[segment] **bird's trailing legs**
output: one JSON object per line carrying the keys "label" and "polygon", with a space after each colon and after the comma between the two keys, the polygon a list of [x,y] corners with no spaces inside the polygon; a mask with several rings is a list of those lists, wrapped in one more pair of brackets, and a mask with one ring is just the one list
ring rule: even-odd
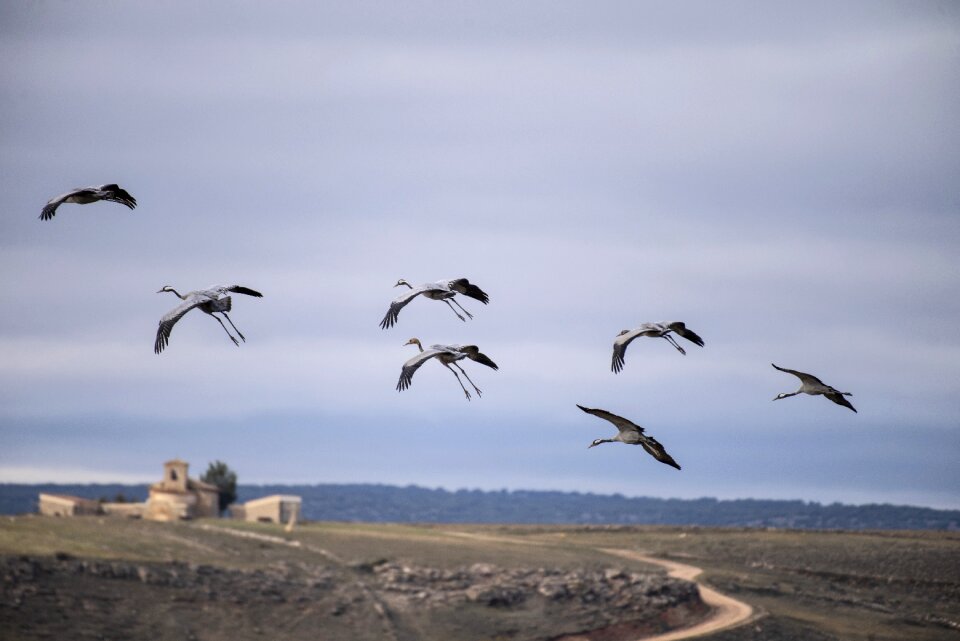
{"label": "bird's trailing legs", "polygon": [[459,302],[457,302],[455,298],[451,299],[450,299],[453,303],[457,305],[468,317],[472,319],[473,315],[459,304]]}
{"label": "bird's trailing legs", "polygon": [[219,323],[220,323],[224,330],[227,334],[231,341],[237,346],[239,346],[239,342],[233,336],[229,331],[220,319],[212,313],[208,314],[215,319]]}
{"label": "bird's trailing legs", "polygon": [[459,313],[454,308],[450,303],[449,300],[444,299],[443,302],[447,304],[450,308],[457,316],[461,320],[465,322],[466,318]]}
{"label": "bird's trailing legs", "polygon": [[467,374],[465,370],[462,369],[457,363],[453,363],[454,366],[461,371],[473,387],[477,393],[478,397],[482,397],[482,393],[472,381]]}
{"label": "bird's trailing legs", "polygon": [[459,376],[454,369],[447,365],[446,365],[449,370],[454,374],[457,380],[464,392],[468,401],[471,400],[471,396],[468,391],[462,383]]}
{"label": "bird's trailing legs", "polygon": [[662,336],[665,339],[678,350],[681,354],[685,355],[686,353],[683,347],[680,346],[668,333]]}
{"label": "bird's trailing legs", "polygon": [[232,321],[229,317],[226,312],[221,312],[225,318],[226,318],[233,328],[234,330],[240,338],[242,340],[245,342],[245,338],[242,333],[238,330],[232,322]]}

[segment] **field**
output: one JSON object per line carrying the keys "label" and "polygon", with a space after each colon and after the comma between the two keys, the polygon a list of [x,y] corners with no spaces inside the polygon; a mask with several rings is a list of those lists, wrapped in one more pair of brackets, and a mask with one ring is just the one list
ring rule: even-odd
{"label": "field", "polygon": [[623,552],[638,552],[703,568],[701,581],[755,608],[751,621],[710,637],[725,641],[763,639],[960,639],[960,534],[938,532],[837,532],[691,528],[409,525],[309,523],[287,534],[278,526],[215,520],[166,524],[103,518],[54,519],[23,515],[0,520],[0,554],[4,578],[0,617],[0,639],[83,638],[124,639],[498,639],[537,640],[557,639],[628,640],[688,625],[711,616],[689,583],[665,577],[661,568],[622,556]]}

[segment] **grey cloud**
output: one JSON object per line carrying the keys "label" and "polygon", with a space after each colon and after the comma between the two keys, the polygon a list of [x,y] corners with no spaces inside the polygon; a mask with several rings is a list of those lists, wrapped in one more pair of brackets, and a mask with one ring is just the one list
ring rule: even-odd
{"label": "grey cloud", "polygon": [[[0,292],[6,313],[0,316],[0,439],[0,477],[49,458],[81,474],[84,456],[121,476],[154,464],[137,451],[231,461],[252,478],[278,480],[264,458],[283,461],[291,480],[418,482],[451,486],[534,487],[614,491],[637,462],[629,447],[583,456],[593,428],[571,412],[575,402],[604,404],[638,420],[686,459],[683,478],[646,476],[648,493],[828,497],[895,497],[941,505],[959,484],[943,463],[956,448],[958,356],[957,184],[958,12],[951,4],[812,4],[743,9],[706,3],[680,12],[656,3],[554,4],[290,4],[267,12],[254,3],[117,7],[46,3],[1,9],[4,146],[0,150]],[[158,319],[175,301],[154,291],[168,283],[187,290],[229,280],[261,289],[264,300],[238,300],[232,317],[250,341],[236,350],[204,316],[184,317],[161,358],[150,351]],[[444,368],[424,368],[403,395],[393,390],[400,366],[413,352],[400,344],[414,334],[428,342],[476,342],[502,366],[474,378],[486,394],[468,405]],[[387,333],[377,327],[400,277],[418,281],[466,275],[492,293],[489,307],[467,301],[477,318],[462,324],[439,303],[417,300]],[[687,320],[708,342],[683,358],[661,341],[637,341],[620,376],[609,373],[610,343],[618,330],[660,318]],[[125,185],[141,202],[133,213],[107,203],[64,207],[50,224],[36,220],[44,200],[72,186],[106,181]],[[811,371],[855,393],[856,417],[818,398],[768,400],[796,383],[768,366],[770,361]],[[845,459],[857,474],[835,471]],[[796,451],[810,457],[790,467]]]}

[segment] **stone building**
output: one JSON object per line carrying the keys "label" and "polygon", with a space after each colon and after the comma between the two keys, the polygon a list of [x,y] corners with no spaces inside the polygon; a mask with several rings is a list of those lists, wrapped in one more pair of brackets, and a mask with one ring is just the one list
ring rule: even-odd
{"label": "stone building", "polygon": [[109,516],[131,518],[142,518],[146,509],[146,503],[142,502],[105,502],[100,505],[104,513]]}
{"label": "stone building", "polygon": [[103,514],[101,506],[98,501],[67,495],[39,493],[39,511],[40,515],[60,517]]}
{"label": "stone building", "polygon": [[302,500],[300,496],[286,495],[273,495],[248,501],[241,506],[236,506],[231,509],[232,517],[248,521],[269,522],[288,524],[299,520]]}
{"label": "stone building", "polygon": [[216,486],[188,477],[188,462],[176,459],[164,462],[164,475],[162,480],[150,486],[148,501],[141,503],[127,503],[103,502],[72,496],[43,493],[39,495],[39,514],[54,516],[106,515],[162,521],[219,516],[219,492]]}
{"label": "stone building", "polygon": [[146,519],[162,521],[207,517],[215,517],[219,515],[218,490],[216,486],[188,477],[188,462],[177,459],[164,462],[164,478],[159,482],[151,485],[143,516]]}

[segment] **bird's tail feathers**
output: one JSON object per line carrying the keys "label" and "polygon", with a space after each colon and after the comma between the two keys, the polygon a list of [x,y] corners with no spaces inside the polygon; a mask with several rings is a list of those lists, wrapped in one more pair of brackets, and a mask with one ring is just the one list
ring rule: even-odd
{"label": "bird's tail feathers", "polygon": [[470,359],[485,365],[497,371],[499,368],[496,363],[484,354],[477,351],[476,355],[467,355]]}
{"label": "bird's tail feathers", "polygon": [[489,304],[489,296],[480,288],[472,284],[468,284],[464,293],[467,296],[480,301],[484,304]]}
{"label": "bird's tail feathers", "polygon": [[232,298],[229,296],[227,296],[212,302],[215,309],[212,311],[223,312],[230,312],[232,309]]}
{"label": "bird's tail feathers", "polygon": [[131,209],[135,208],[137,204],[136,200],[129,192],[115,184],[101,185],[101,191],[106,193],[105,199],[122,204]]}
{"label": "bird's tail feathers", "polygon": [[262,293],[243,286],[236,286],[232,291],[254,297],[263,297]]}

